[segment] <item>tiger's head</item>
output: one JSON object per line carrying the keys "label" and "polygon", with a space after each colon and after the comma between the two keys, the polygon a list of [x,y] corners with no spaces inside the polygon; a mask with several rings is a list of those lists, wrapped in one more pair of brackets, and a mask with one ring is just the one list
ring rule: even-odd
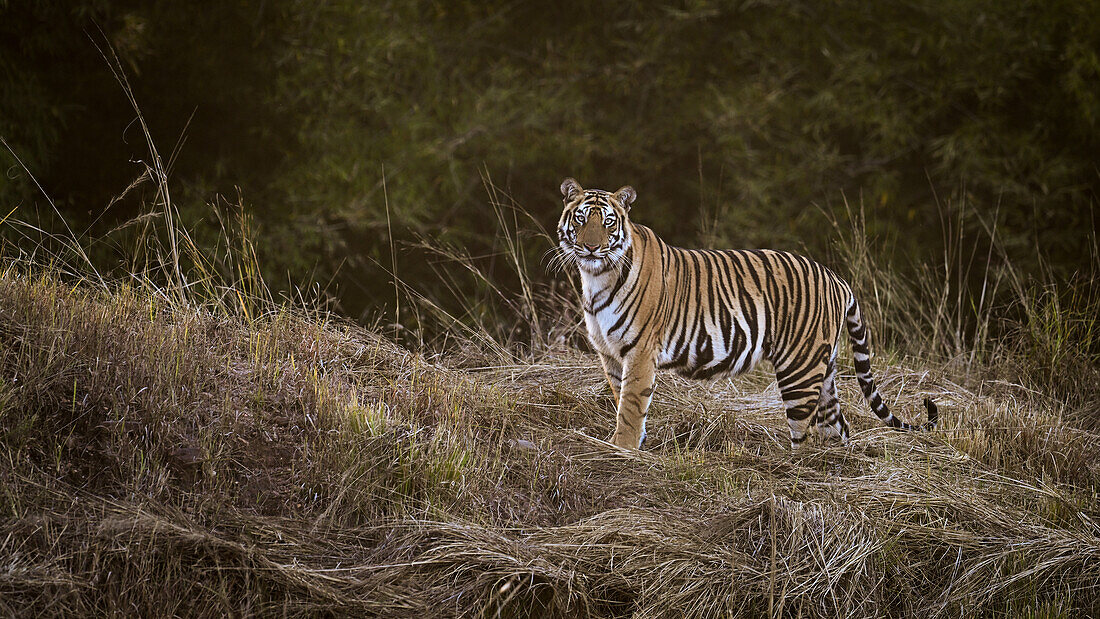
{"label": "tiger's head", "polygon": [[565,178],[560,187],[564,202],[564,208],[558,226],[559,245],[564,254],[574,260],[580,269],[593,273],[600,273],[622,260],[630,246],[631,240],[628,213],[637,193],[631,186],[625,186],[613,193],[596,189],[585,190],[573,178]]}

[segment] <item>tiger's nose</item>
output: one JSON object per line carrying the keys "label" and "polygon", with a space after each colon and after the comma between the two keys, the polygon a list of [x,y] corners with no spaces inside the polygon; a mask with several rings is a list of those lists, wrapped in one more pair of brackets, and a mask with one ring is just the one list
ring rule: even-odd
{"label": "tiger's nose", "polygon": [[583,246],[590,252],[595,252],[599,247],[599,245],[594,245],[587,243],[583,243]]}

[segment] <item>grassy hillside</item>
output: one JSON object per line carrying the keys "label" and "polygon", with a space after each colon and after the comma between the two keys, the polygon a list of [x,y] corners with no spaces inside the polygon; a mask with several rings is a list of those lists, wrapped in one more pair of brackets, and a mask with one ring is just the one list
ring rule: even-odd
{"label": "grassy hillside", "polygon": [[0,614],[109,614],[221,616],[227,614],[434,616],[738,616],[1077,616],[1100,613],[1100,436],[1068,421],[1059,402],[1008,381],[983,381],[948,367],[879,355],[874,365],[886,398],[911,417],[926,394],[940,403],[943,424],[929,436],[888,432],[870,417],[847,366],[838,386],[855,433],[850,447],[811,444],[792,457],[774,381],[763,371],[737,380],[699,383],[661,375],[645,451],[622,453],[603,441],[613,426],[612,405],[594,357],[559,345],[509,359],[471,341],[433,359],[409,352],[372,331],[313,312],[277,308],[245,318],[143,288],[78,284],[13,265],[0,276]]}

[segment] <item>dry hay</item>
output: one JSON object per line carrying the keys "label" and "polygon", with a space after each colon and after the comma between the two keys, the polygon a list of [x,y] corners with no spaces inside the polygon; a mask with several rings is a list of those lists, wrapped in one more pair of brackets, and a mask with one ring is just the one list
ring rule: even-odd
{"label": "dry hay", "polygon": [[0,612],[7,614],[346,614],[392,616],[831,616],[970,615],[1009,612],[1083,614],[1100,612],[1100,519],[1096,499],[1100,437],[1064,421],[1056,404],[1011,385],[978,382],[968,389],[942,368],[875,362],[885,398],[909,415],[926,394],[940,402],[944,423],[930,435],[907,435],[883,429],[869,416],[850,375],[838,383],[855,434],[849,447],[812,443],[792,457],[774,383],[765,371],[732,381],[696,383],[661,375],[645,451],[624,453],[603,441],[613,425],[610,399],[592,356],[568,349],[546,350],[528,361],[425,359],[355,326],[282,311],[248,321],[170,305],[130,291],[94,293],[7,273],[0,281],[0,479]]}

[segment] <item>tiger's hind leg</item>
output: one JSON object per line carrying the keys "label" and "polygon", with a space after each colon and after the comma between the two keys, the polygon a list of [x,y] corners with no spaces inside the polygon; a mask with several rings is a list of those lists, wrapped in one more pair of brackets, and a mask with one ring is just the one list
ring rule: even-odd
{"label": "tiger's hind leg", "polygon": [[820,400],[828,363],[821,356],[813,359],[805,360],[800,364],[784,365],[776,369],[777,380],[784,404],[791,438],[792,449],[796,449],[808,438],[810,430],[816,423]]}
{"label": "tiger's hind leg", "polygon": [[835,379],[836,371],[836,348],[828,362],[816,413],[814,417],[818,435],[823,439],[829,439],[833,437],[839,437],[841,444],[847,444],[850,432],[849,427],[840,409],[836,389]]}

